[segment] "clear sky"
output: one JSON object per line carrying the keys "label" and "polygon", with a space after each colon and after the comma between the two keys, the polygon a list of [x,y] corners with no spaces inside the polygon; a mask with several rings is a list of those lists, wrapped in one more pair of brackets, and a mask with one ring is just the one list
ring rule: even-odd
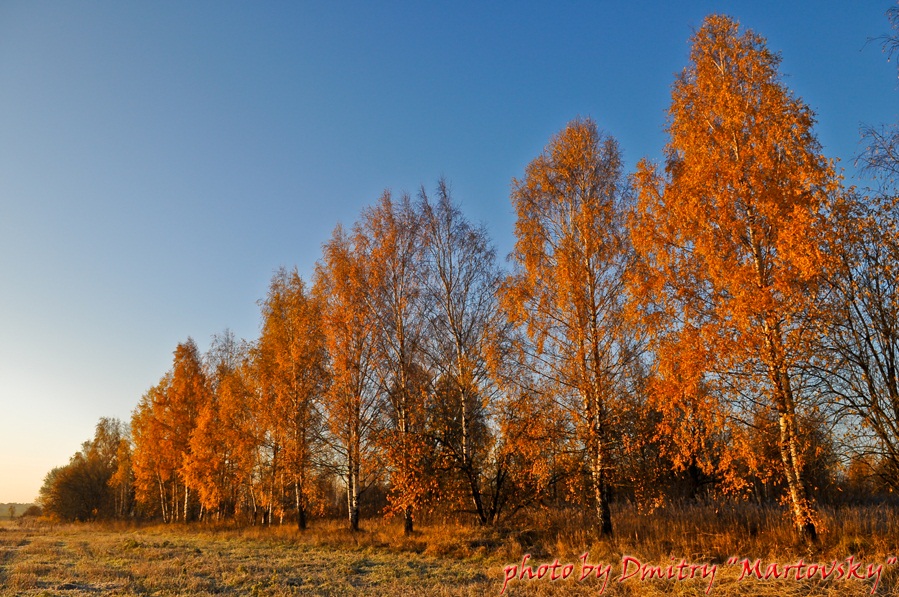
{"label": "clear sky", "polygon": [[817,112],[817,132],[828,156],[839,158],[848,176],[859,148],[858,125],[899,121],[899,85],[895,67],[868,38],[887,32],[888,1],[606,2],[50,2],[0,2],[0,501],[32,502],[48,469],[66,463],[104,415],[127,420],[140,397],[170,366],[175,345],[191,335],[204,352],[212,335],[228,328],[247,340],[259,335],[259,305],[274,271],[283,264],[308,277],[337,221],[348,224],[386,188],[414,193],[445,175],[468,216],[487,225],[502,256],[513,246],[509,184],[570,119],[588,115],[620,142],[630,168],[643,156],[660,159],[672,77],[687,65],[688,38],[709,12],[727,13],[767,38],[769,47],[782,53],[785,82]]}

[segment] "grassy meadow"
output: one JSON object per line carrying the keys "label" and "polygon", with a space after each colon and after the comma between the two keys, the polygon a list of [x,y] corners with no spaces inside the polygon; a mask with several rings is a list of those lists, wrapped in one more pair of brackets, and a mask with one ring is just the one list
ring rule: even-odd
{"label": "grassy meadow", "polygon": [[[728,512],[700,507],[644,515],[624,509],[616,512],[617,536],[608,542],[594,539],[579,515],[556,515],[512,528],[488,529],[430,521],[409,538],[402,537],[401,521],[368,520],[359,534],[346,531],[340,521],[316,521],[304,534],[289,526],[264,528],[203,525],[53,524],[40,520],[0,522],[0,595],[472,595],[500,595],[507,575],[506,595],[706,595],[870,595],[877,581],[876,595],[899,595],[899,565],[890,559],[899,554],[899,522],[893,510],[876,506],[824,511],[824,533],[817,545],[807,546],[796,539],[780,511],[747,507]],[[675,579],[641,578],[636,562],[662,567],[664,576],[673,565]],[[744,558],[761,560],[758,570],[769,579],[739,578]],[[521,579],[521,563],[527,553],[526,565],[543,578]],[[818,571],[808,580],[809,566],[821,564],[831,573],[825,580]],[[861,564],[853,573],[862,577],[840,578],[840,564],[848,577],[851,564]],[[596,567],[583,580],[584,564]],[[790,568],[802,559],[803,568]]]}

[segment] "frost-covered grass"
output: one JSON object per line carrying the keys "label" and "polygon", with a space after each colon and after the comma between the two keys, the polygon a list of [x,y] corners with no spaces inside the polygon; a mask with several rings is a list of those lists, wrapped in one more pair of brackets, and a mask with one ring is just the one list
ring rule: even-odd
{"label": "frost-covered grass", "polygon": [[[361,533],[349,533],[340,521],[315,521],[303,534],[290,526],[268,528],[203,525],[41,524],[20,525],[0,521],[0,595],[438,595],[499,595],[510,566],[519,566],[505,593],[514,595],[703,595],[712,579],[697,568],[690,579],[641,579],[635,561],[666,569],[684,562],[683,575],[689,574],[689,565],[717,566],[711,595],[870,595],[874,580],[822,578],[820,573],[797,580],[794,568],[787,578],[739,579],[742,559],[759,560],[762,574],[778,563],[777,574],[783,576],[783,566],[804,563],[799,576],[809,573],[808,565],[861,562],[860,574],[868,575],[867,565],[883,565],[877,595],[899,595],[899,564],[888,562],[899,553],[899,516],[884,508],[852,508],[822,512],[823,532],[819,543],[809,546],[798,539],[779,511],[744,507],[727,510],[713,507],[670,509],[645,515],[626,508],[615,511],[616,537],[601,541],[592,534],[589,523],[576,513],[550,513],[520,518],[513,527],[487,529],[432,520],[420,525],[413,537],[402,537],[401,521],[367,520]],[[524,556],[535,575],[546,564],[541,579],[519,574]],[[584,564],[609,567],[607,575],[584,575]],[[626,561],[633,575],[621,581]],[[551,580],[553,572],[560,577],[570,564],[568,577]]]}
{"label": "frost-covered grass", "polygon": [[161,526],[118,528],[101,525],[62,525],[25,529],[5,524],[0,533],[0,584],[2,595],[345,595],[481,595],[491,593],[497,578],[489,578],[488,571],[465,561],[373,547],[369,545],[334,547],[296,539],[277,532],[202,529],[198,527]]}

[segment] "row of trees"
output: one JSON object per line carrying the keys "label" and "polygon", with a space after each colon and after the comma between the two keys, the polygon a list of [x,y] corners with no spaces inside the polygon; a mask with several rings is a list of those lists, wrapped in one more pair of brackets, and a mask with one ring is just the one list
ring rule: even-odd
{"label": "row of trees", "polygon": [[333,475],[338,475],[346,489],[346,507],[352,528],[358,528],[361,495],[376,484],[388,487],[390,508],[403,514],[408,533],[413,529],[414,512],[439,494],[466,493],[479,520],[485,523],[495,519],[502,507],[497,495],[485,496],[483,470],[501,448],[492,440],[497,383],[489,368],[491,353],[502,346],[504,327],[496,295],[502,278],[485,230],[471,225],[452,202],[445,185],[440,185],[436,199],[383,196],[375,207],[366,210],[350,232],[338,226],[317,265],[313,287],[309,290],[296,272],[278,271],[262,306],[262,334],[253,345],[238,342],[228,334],[216,339],[204,360],[192,341],[178,346],[172,371],[143,397],[133,417],[134,467],[138,502],[167,520],[186,520],[203,512],[231,516],[239,504],[267,520],[290,507],[303,528],[309,513],[321,509]]}
{"label": "row of trees", "polygon": [[[664,162],[641,161],[632,175],[625,175],[618,143],[588,119],[577,119],[555,136],[512,186],[516,242],[509,273],[500,270],[487,232],[466,219],[442,181],[433,196],[384,195],[348,229],[338,226],[324,247],[310,287],[293,271],[279,270],[262,305],[261,335],[250,344],[223,333],[203,356],[191,340],[177,347],[172,369],[140,400],[131,423],[132,451],[118,454],[114,482],[121,504],[131,504],[123,487],[133,476],[134,502],[141,513],[169,521],[244,516],[267,523],[291,515],[302,529],[310,516],[341,510],[357,530],[365,495],[385,495],[387,510],[402,515],[407,534],[424,510],[468,512],[484,525],[529,506],[590,508],[600,535],[613,533],[610,502],[618,496],[648,507],[668,498],[738,496],[786,500],[798,532],[813,540],[818,532],[814,499],[837,475],[837,458],[847,446],[888,485],[899,489],[899,235],[895,194],[887,176],[880,193],[867,196],[845,186],[815,139],[812,113],[781,83],[778,58],[759,37],[726,17],[710,16],[693,37],[689,67],[674,81]],[[886,174],[899,172],[892,144],[869,152],[869,167]],[[87,445],[69,467],[92,461]]]}

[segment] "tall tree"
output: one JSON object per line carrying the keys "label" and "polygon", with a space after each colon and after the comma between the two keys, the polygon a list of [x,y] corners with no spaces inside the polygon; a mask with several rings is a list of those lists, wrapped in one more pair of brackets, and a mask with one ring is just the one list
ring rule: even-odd
{"label": "tall tree", "polygon": [[190,440],[197,425],[199,416],[210,400],[211,396],[209,382],[204,370],[200,353],[194,341],[190,337],[186,342],[180,343],[175,349],[171,381],[167,393],[169,409],[166,420],[169,426],[169,448],[173,451],[178,462],[178,473],[183,489],[183,506],[181,510],[181,519],[186,522],[192,515],[191,506],[199,502],[195,499],[191,501],[191,488],[187,481],[189,476],[188,469],[192,455]]}
{"label": "tall tree", "polygon": [[322,437],[321,402],[328,385],[327,356],[319,302],[306,291],[306,287],[296,270],[289,272],[282,268],[273,276],[267,297],[262,304],[263,325],[255,356],[263,387],[262,392],[269,398],[262,414],[270,434],[281,448],[284,472],[292,488],[298,528],[305,529],[311,505],[315,498],[313,479],[313,463]]}
{"label": "tall tree", "polygon": [[424,474],[427,463],[427,444],[423,438],[424,407],[427,379],[423,366],[423,344],[426,321],[423,302],[424,258],[421,216],[407,194],[394,202],[389,192],[384,192],[376,206],[363,211],[359,224],[370,260],[369,289],[369,304],[378,329],[376,336],[377,357],[375,371],[388,415],[388,426],[381,435],[384,454],[391,472],[391,489],[390,500],[392,508],[403,513],[405,534],[412,534],[414,527],[414,511],[428,496],[428,477]]}
{"label": "tall tree", "polygon": [[575,120],[551,139],[543,153],[528,165],[524,180],[513,180],[512,200],[517,216],[515,250],[510,257],[516,269],[504,287],[504,305],[512,320],[526,327],[530,343],[528,362],[546,381],[547,399],[554,399],[565,405],[583,447],[592,482],[598,531],[602,535],[612,534],[608,489],[612,434],[617,405],[626,389],[627,362],[633,353],[623,317],[624,291],[622,274],[628,260],[628,243],[622,224],[625,185],[619,148],[614,139],[599,132],[592,120]]}
{"label": "tall tree", "polygon": [[825,322],[827,328],[824,348],[833,358],[828,362],[835,366],[822,372],[822,378],[836,398],[841,411],[857,422],[855,448],[867,456],[874,456],[884,483],[899,490],[899,266],[899,197],[855,198],[846,204],[846,211],[836,215],[838,233],[832,237],[831,252],[836,259],[830,280],[833,286],[830,316]]}
{"label": "tall tree", "polygon": [[[832,237],[831,252],[835,259],[831,280],[834,288],[832,317],[828,320],[827,348],[834,354],[839,365],[836,372],[826,371],[823,377],[837,397],[839,406],[861,424],[856,427],[859,437],[855,447],[863,452],[859,462],[874,461],[879,474],[890,487],[899,490],[899,324],[899,204],[899,124],[863,128],[863,134],[867,147],[858,160],[864,172],[880,184],[871,196],[852,195],[843,206],[845,210],[834,214],[838,233]],[[899,4],[886,11],[892,32],[879,38],[889,59],[899,50]]]}
{"label": "tall tree", "polygon": [[247,344],[236,339],[231,331],[227,330],[223,334],[214,336],[209,350],[204,358],[205,371],[210,385],[209,399],[201,406],[195,427],[190,438],[190,457],[186,468],[187,482],[197,493],[202,511],[218,518],[234,516],[241,492],[251,474],[248,455],[253,448],[248,442],[244,421],[247,415],[249,395],[246,379]]}
{"label": "tall tree", "polygon": [[159,491],[158,513],[168,522],[180,519],[186,521],[191,515],[191,506],[197,503],[192,498],[188,482],[191,453],[190,441],[200,413],[210,399],[210,391],[197,346],[190,337],[185,343],[179,343],[175,351],[172,370],[142,398],[133,415],[132,424],[135,446],[135,478],[139,501],[152,507],[152,486],[156,486]]}
{"label": "tall tree", "polygon": [[116,461],[116,469],[108,482],[114,494],[115,518],[124,518],[134,515],[134,481],[131,440],[127,433],[123,433],[123,437],[119,440]]}
{"label": "tall tree", "polygon": [[167,393],[171,375],[170,370],[158,383],[150,388],[141,398],[132,414],[131,427],[134,446],[133,458],[135,493],[135,498],[143,513],[149,516],[160,516],[164,522],[171,522],[174,518],[173,498],[178,466],[177,455],[171,450],[166,449],[170,440],[167,425],[163,423],[167,402]]}
{"label": "tall tree", "polygon": [[[424,346],[429,370],[434,379],[431,400],[432,432],[454,470],[460,474],[480,524],[488,524],[496,519],[500,484],[492,483],[493,499],[485,500],[484,476],[494,439],[491,421],[498,391],[490,366],[491,351],[502,345],[506,325],[499,308],[496,294],[503,277],[495,262],[495,252],[485,228],[472,225],[453,201],[445,181],[441,180],[433,202],[422,189],[423,230],[427,265],[423,293],[428,324]],[[504,471],[494,470],[494,481],[502,478]]]}
{"label": "tall tree", "polygon": [[[709,16],[693,37],[689,65],[673,84],[664,175],[646,161],[640,163],[636,177],[639,196],[633,227],[634,243],[645,267],[647,290],[672,336],[696,334],[708,364],[704,381],[752,400],[743,401],[755,408],[772,408],[778,420],[780,457],[795,526],[808,539],[816,538],[816,519],[806,483],[798,411],[804,397],[800,371],[809,360],[810,316],[816,307],[822,280],[821,245],[825,230],[823,214],[839,183],[830,163],[821,155],[810,110],[783,85],[778,74],[779,56],[768,50],[763,39],[725,16]],[[684,350],[697,343],[683,342]]]}
{"label": "tall tree", "polygon": [[378,475],[374,438],[379,422],[379,395],[375,375],[376,339],[377,326],[369,305],[370,273],[370,258],[365,251],[365,242],[357,226],[351,237],[339,225],[324,247],[322,258],[316,266],[314,292],[322,307],[322,325],[329,356],[331,383],[324,399],[324,412],[332,446],[338,457],[338,469],[346,485],[349,526],[354,531],[359,529],[360,497]]}

